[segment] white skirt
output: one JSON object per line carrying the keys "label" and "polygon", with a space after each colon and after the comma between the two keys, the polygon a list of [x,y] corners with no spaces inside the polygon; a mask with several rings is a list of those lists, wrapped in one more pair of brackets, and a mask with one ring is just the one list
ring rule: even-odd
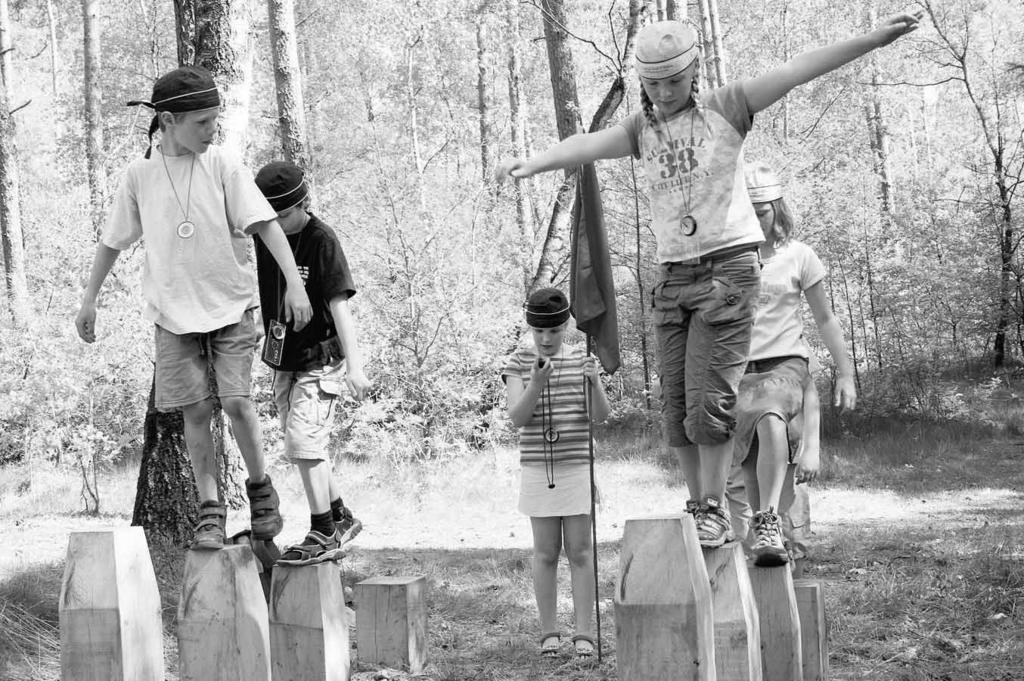
{"label": "white skirt", "polygon": [[[521,482],[518,510],[529,517],[559,517],[589,514],[591,509],[590,486],[590,467],[588,463],[556,464],[553,473],[542,464],[526,464],[521,466]],[[595,489],[595,500],[599,502],[599,493]],[[555,484],[553,488],[548,487],[551,481]]]}

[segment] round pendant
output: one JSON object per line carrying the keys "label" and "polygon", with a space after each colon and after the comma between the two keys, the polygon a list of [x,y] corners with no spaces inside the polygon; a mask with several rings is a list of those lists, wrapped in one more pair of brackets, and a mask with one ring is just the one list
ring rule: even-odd
{"label": "round pendant", "polygon": [[551,443],[555,443],[560,439],[560,435],[556,429],[552,428],[549,428],[545,430],[543,435],[546,442]]}
{"label": "round pendant", "polygon": [[681,226],[684,236],[693,236],[697,230],[697,223],[694,217],[689,214],[681,219]]}
{"label": "round pendant", "polygon": [[177,233],[180,238],[185,239],[191,238],[195,232],[195,224],[188,220],[186,220],[177,225]]}

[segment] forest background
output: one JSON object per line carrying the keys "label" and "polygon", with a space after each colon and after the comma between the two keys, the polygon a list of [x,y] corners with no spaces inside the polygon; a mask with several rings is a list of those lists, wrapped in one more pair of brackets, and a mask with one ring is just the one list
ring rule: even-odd
{"label": "forest background", "polygon": [[[335,424],[335,461],[366,484],[353,491],[379,524],[354,570],[367,576],[390,564],[433,570],[432,643],[443,679],[507,665],[495,678],[547,678],[534,668],[528,552],[456,551],[441,555],[407,550],[456,527],[471,507],[499,520],[468,542],[488,548],[520,543],[511,520],[494,506],[511,495],[514,458],[498,372],[522,336],[521,303],[531,286],[567,283],[572,177],[553,173],[500,187],[492,181],[493,167],[502,157],[531,153],[576,130],[613,124],[639,106],[630,37],[639,24],[665,15],[691,17],[704,31],[703,87],[762,73],[801,51],[868,30],[877,18],[909,8],[925,12],[920,31],[798,90],[756,118],[746,155],[777,167],[798,217],[797,237],[814,246],[829,270],[829,293],[855,358],[860,404],[856,415],[825,414],[824,516],[857,518],[850,528],[830,528],[818,575],[830,579],[837,661],[848,679],[1016,679],[1021,645],[999,622],[1014,618],[1024,579],[1020,563],[1019,497],[1005,491],[973,497],[1009,507],[997,513],[958,498],[960,486],[1019,487],[1020,367],[1024,346],[1019,184],[1022,164],[1024,8],[1017,0],[885,2],[874,0],[601,1],[425,0],[397,5],[310,0],[124,0],[0,0],[0,204],[5,290],[0,305],[0,522],[17,538],[0,570],[0,656],[20,660],[26,678],[41,678],[35,658],[55,666],[55,606],[65,534],[82,520],[64,512],[79,505],[97,524],[130,517],[135,476],[155,432],[146,399],[152,378],[151,331],[140,315],[141,246],[122,255],[101,296],[96,345],[80,343],[72,325],[105,210],[125,164],[143,153],[149,114],[123,104],[150,95],[153,80],[182,59],[182,17],[225,15],[237,40],[227,75],[223,142],[241,151],[251,169],[288,154],[310,169],[316,212],[336,229],[358,281],[354,308],[376,393],[362,405],[348,404]],[[617,521],[678,497],[678,480],[653,485],[649,461],[668,469],[661,458],[647,294],[657,276],[643,184],[629,159],[598,163],[616,281],[623,368],[606,380],[614,411],[600,438],[608,504],[600,525],[602,588],[615,572]],[[861,521],[893,497],[940,510],[956,527]],[[267,371],[259,365],[254,385],[275,472],[282,471]],[[171,621],[181,553],[154,550]],[[280,17],[294,23],[294,89],[282,88]],[[299,485],[287,481],[290,512],[303,513]],[[812,346],[829,373],[830,363],[810,324]],[[376,552],[388,540],[406,548],[393,554]],[[953,489],[941,506],[927,494]],[[857,493],[829,493],[836,480]],[[391,499],[387,514],[371,501]]]}

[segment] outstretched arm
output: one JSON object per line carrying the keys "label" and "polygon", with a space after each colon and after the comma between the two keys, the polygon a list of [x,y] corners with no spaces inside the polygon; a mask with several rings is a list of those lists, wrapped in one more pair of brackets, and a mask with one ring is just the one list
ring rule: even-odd
{"label": "outstretched arm", "polygon": [[809,288],[804,293],[820,333],[837,367],[837,376],[833,399],[834,406],[844,409],[853,409],[856,404],[856,390],[853,373],[853,365],[845,346],[842,330],[831,310],[822,282],[818,282]]}
{"label": "outstretched arm", "polygon": [[503,161],[495,170],[496,179],[500,181],[510,177],[515,178],[529,177],[537,173],[560,169],[564,169],[592,162],[596,160],[622,157],[633,153],[626,129],[619,125],[614,126],[591,133],[584,133],[573,135],[559,142],[537,155],[527,160],[515,158]]}
{"label": "outstretched arm", "polygon": [[776,69],[747,81],[744,85],[750,110],[753,114],[763,110],[777,101],[794,88],[842,66],[917,29],[923,12],[903,13],[889,18],[869,33],[800,54]]}

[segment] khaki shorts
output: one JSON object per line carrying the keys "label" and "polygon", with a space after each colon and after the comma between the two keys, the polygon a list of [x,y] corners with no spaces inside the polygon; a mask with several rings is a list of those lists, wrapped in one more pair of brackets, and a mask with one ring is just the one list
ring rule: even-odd
{"label": "khaki shorts", "polygon": [[274,377],[274,394],[284,436],[286,458],[292,461],[301,460],[327,460],[334,408],[340,394],[345,375],[343,359],[316,370],[294,372],[276,371]]}
{"label": "khaki shorts", "polygon": [[251,372],[257,341],[257,333],[253,309],[248,309],[239,322],[207,333],[174,334],[156,324],[154,335],[156,365],[155,396],[156,408],[161,411],[170,411],[208,399],[212,395],[208,371],[209,357],[212,361],[216,376],[217,394],[220,398],[231,397],[249,397],[251,388]]}

